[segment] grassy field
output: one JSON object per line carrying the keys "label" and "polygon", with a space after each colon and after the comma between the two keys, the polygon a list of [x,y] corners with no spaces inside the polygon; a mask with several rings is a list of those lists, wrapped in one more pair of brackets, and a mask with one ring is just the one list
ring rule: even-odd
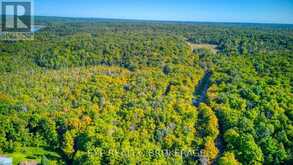
{"label": "grassy field", "polygon": [[199,44],[189,43],[188,41],[188,43],[191,47],[192,51],[198,49],[205,49],[209,50],[214,54],[216,54],[218,52],[217,47],[217,45],[207,44]]}

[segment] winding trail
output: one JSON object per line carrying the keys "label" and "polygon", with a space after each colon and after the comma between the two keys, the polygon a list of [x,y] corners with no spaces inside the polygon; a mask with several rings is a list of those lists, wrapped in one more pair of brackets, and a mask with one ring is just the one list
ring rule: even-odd
{"label": "winding trail", "polygon": [[194,93],[194,96],[196,96],[195,100],[194,98],[193,101],[193,105],[197,107],[199,107],[200,104],[206,101],[206,96],[211,82],[210,78],[211,80],[212,73],[210,71],[206,71],[206,72],[203,78],[202,78],[197,86],[197,87]]}
{"label": "winding trail", "polygon": [[[194,99],[192,100],[192,104],[197,107],[199,107],[201,103],[207,103],[207,93],[212,81],[211,82],[212,72],[206,68],[205,68],[206,70],[204,75],[197,85],[197,86],[194,93]],[[215,145],[217,148],[219,152],[215,159],[211,161],[211,164],[214,165],[224,153],[225,149],[222,128],[221,124],[219,122],[219,134],[215,140]],[[192,53],[194,49],[194,48],[198,48],[199,45],[197,45],[193,44],[186,39],[187,44],[191,47]],[[207,165],[208,164],[208,160],[203,159],[205,160],[199,162],[203,165]],[[215,55],[217,52],[218,51],[215,51]]]}
{"label": "winding trail", "polygon": [[[206,103],[207,93],[211,83],[211,80],[212,74],[208,69],[205,73],[205,74],[201,80],[200,79],[199,83],[196,88],[194,94],[195,97],[192,101],[193,105],[197,107],[199,107],[201,103]],[[217,160],[222,156],[225,150],[225,148],[223,144],[224,142],[223,137],[221,131],[222,133],[221,125],[219,124],[220,129],[219,127],[220,132],[218,136],[215,140],[215,144],[218,149],[219,152],[216,158],[210,163],[215,164],[216,164]]]}
{"label": "winding trail", "polygon": [[224,139],[222,135],[222,133],[220,133],[216,139],[215,141],[216,147],[217,147],[219,152],[217,156],[213,161],[212,164],[215,165],[216,165],[216,163],[219,159],[224,153],[225,149],[225,146],[223,145],[224,141]]}

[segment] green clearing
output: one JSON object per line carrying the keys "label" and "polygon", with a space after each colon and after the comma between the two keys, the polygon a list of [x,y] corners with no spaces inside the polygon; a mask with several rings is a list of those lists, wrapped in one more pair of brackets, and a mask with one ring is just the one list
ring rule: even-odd
{"label": "green clearing", "polygon": [[43,148],[29,147],[25,147],[21,148],[18,148],[17,151],[9,154],[6,154],[3,156],[10,157],[13,159],[13,165],[17,165],[22,162],[25,161],[36,161],[39,163],[41,163],[42,157],[44,157],[44,156],[50,160],[50,162],[49,160],[50,165],[59,164],[61,163],[56,160],[60,160],[61,157],[56,153],[54,152],[49,151]]}

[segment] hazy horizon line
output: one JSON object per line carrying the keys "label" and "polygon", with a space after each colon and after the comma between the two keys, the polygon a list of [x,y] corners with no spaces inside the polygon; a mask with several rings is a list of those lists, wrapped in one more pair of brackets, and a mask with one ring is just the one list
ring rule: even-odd
{"label": "hazy horizon line", "polygon": [[266,25],[264,24],[271,25],[293,25],[293,23],[288,23],[264,22],[254,22],[238,21],[240,22],[234,21],[200,21],[192,20],[194,21],[188,20],[167,20],[169,19],[164,20],[156,19],[134,18],[124,18],[106,17],[98,17],[92,16],[94,17],[86,16],[66,16],[48,15],[36,15],[33,17],[53,17],[77,19],[93,19],[118,20],[136,21],[140,21],[159,22],[168,22],[187,23],[214,23],[239,24],[261,24]]}

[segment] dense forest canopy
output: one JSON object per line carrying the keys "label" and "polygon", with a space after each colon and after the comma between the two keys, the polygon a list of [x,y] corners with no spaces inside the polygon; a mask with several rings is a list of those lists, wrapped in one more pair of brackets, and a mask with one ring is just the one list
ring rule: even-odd
{"label": "dense forest canopy", "polygon": [[[293,26],[289,25],[204,23],[144,21],[42,17],[36,17],[36,24],[44,26],[35,35],[33,41],[0,41],[0,155],[14,157],[14,165],[26,160],[34,160],[42,164],[194,164],[214,163],[222,165],[231,164],[293,164],[293,97],[292,92],[293,74]],[[207,47],[201,48],[201,44],[217,45],[214,52]],[[194,49],[190,44],[199,44]]]}

